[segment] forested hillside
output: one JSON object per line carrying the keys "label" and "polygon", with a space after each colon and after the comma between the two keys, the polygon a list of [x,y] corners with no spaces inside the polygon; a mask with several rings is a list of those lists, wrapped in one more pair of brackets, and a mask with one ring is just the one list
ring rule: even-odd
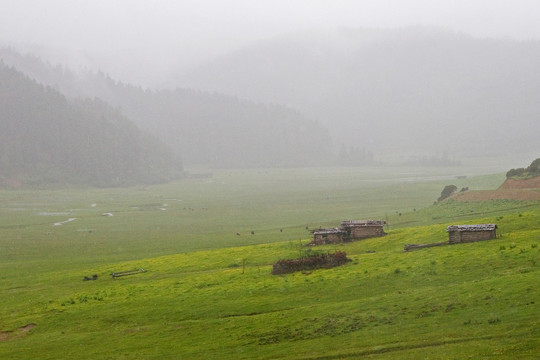
{"label": "forested hillside", "polygon": [[[290,107],[275,104],[269,105],[240,99],[236,97],[190,89],[160,90],[147,90],[128,84],[120,83],[103,74],[98,74],[88,71],[76,72],[61,66],[53,66],[32,55],[22,55],[11,49],[0,49],[0,58],[42,83],[52,86],[67,96],[97,97],[116,107],[131,120],[169,145],[186,165],[200,165],[220,168],[227,167],[269,167],[321,165],[336,160],[331,158],[332,142],[327,130],[323,126]],[[354,159],[356,164],[372,159],[367,157],[362,159]]]}
{"label": "forested hillside", "polygon": [[68,99],[57,91],[39,84],[12,68],[0,62],[0,184],[9,186],[28,185],[42,185],[58,183],[87,184],[99,186],[112,186],[160,182],[172,179],[182,173],[182,165],[176,156],[164,145],[154,138],[142,132],[131,122],[110,106],[98,99]]}
{"label": "forested hillside", "polygon": [[173,82],[182,86],[222,92],[260,101],[287,104],[328,126],[337,141],[346,144],[360,144],[377,153],[384,152],[440,153],[445,151],[452,155],[498,155],[539,150],[537,135],[540,131],[538,94],[540,90],[540,42],[483,39],[430,27],[413,27],[390,30],[344,29],[333,31],[311,31],[284,35],[258,42],[206,64],[186,74],[179,74]]}

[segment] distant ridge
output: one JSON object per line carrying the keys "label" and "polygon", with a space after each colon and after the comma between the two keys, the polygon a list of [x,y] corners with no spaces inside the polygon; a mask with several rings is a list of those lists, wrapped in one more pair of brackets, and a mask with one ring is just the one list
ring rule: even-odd
{"label": "distant ridge", "polygon": [[418,26],[384,30],[343,28],[338,30],[316,31],[288,34],[258,42],[210,62],[178,77],[178,82],[181,86],[225,93],[267,103],[271,102],[289,105],[326,125],[338,144],[360,144],[376,154],[394,154],[398,152],[427,153],[447,152],[452,156],[474,156],[529,153],[540,149],[537,135],[540,131],[538,94],[540,90],[540,41],[515,41],[499,39],[479,39],[433,27]]}

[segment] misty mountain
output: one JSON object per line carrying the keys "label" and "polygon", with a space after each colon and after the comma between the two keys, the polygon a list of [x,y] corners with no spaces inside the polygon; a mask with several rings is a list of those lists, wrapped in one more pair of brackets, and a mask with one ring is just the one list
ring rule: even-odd
{"label": "misty mountain", "polygon": [[[268,105],[216,93],[189,89],[164,90],[154,91],[118,82],[101,73],[96,74],[89,71],[76,72],[61,66],[53,66],[32,55],[22,55],[11,49],[0,49],[0,58],[40,82],[51,86],[70,97],[97,97],[120,109],[122,113],[138,125],[163,141],[182,157],[184,164],[217,167],[260,167],[321,165],[330,162],[331,141],[328,131],[318,123],[290,107],[279,105]],[[355,162],[362,162],[368,158],[362,159],[355,155]]]}
{"label": "misty mountain", "polygon": [[256,43],[199,67],[175,80],[181,86],[221,92],[267,103],[279,103],[291,106],[326,125],[339,144],[364,146],[379,153],[405,152],[495,155],[510,152],[538,151],[540,146],[537,135],[540,131],[540,41],[520,42],[507,40],[479,39],[430,27],[412,27],[393,30],[342,29],[335,31],[308,32],[285,35]]}
{"label": "misty mountain", "polygon": [[112,186],[155,183],[171,180],[182,173],[182,166],[171,150],[154,138],[144,133],[115,109],[98,99],[69,99],[52,88],[41,85],[12,68],[0,63],[0,159],[0,184],[16,186],[20,184],[41,185],[56,183],[61,184],[87,184],[99,186]]}
{"label": "misty mountain", "polygon": [[186,164],[211,166],[215,168],[305,166],[319,165],[328,161],[330,139],[323,127],[294,110],[283,106],[259,104],[229,96],[184,89],[153,91],[144,91],[129,85],[118,84],[109,88],[113,90],[113,95],[107,98],[111,103],[119,105],[127,116],[133,119],[143,128],[147,129],[168,144],[182,156]]}

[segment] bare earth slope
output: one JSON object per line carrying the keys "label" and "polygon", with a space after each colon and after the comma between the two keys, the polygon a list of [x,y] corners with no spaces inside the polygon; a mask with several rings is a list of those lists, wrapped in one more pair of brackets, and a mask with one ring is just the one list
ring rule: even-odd
{"label": "bare earth slope", "polygon": [[538,176],[531,178],[522,180],[510,179],[506,179],[506,180],[499,188],[499,190],[508,189],[540,189],[540,176]]}
{"label": "bare earth slope", "polygon": [[538,176],[533,178],[521,180],[511,179],[507,179],[497,190],[489,191],[473,191],[458,193],[452,196],[453,199],[460,201],[483,201],[495,199],[501,199],[520,200],[531,201],[540,200],[540,176]]}

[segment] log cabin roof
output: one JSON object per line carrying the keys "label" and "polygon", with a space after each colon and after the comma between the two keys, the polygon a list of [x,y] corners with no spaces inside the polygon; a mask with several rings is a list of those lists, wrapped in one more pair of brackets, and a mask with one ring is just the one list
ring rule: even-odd
{"label": "log cabin roof", "polygon": [[345,220],[340,224],[344,227],[357,226],[382,226],[386,224],[387,223],[383,220]]}
{"label": "log cabin roof", "polygon": [[470,231],[491,231],[497,229],[497,225],[495,224],[477,224],[473,225],[452,225],[447,227],[447,232],[451,232],[455,231],[459,232]]}
{"label": "log cabin roof", "polygon": [[320,229],[314,230],[312,231],[313,235],[321,235],[334,234],[345,233],[342,229],[338,228],[329,228],[325,229]]}

